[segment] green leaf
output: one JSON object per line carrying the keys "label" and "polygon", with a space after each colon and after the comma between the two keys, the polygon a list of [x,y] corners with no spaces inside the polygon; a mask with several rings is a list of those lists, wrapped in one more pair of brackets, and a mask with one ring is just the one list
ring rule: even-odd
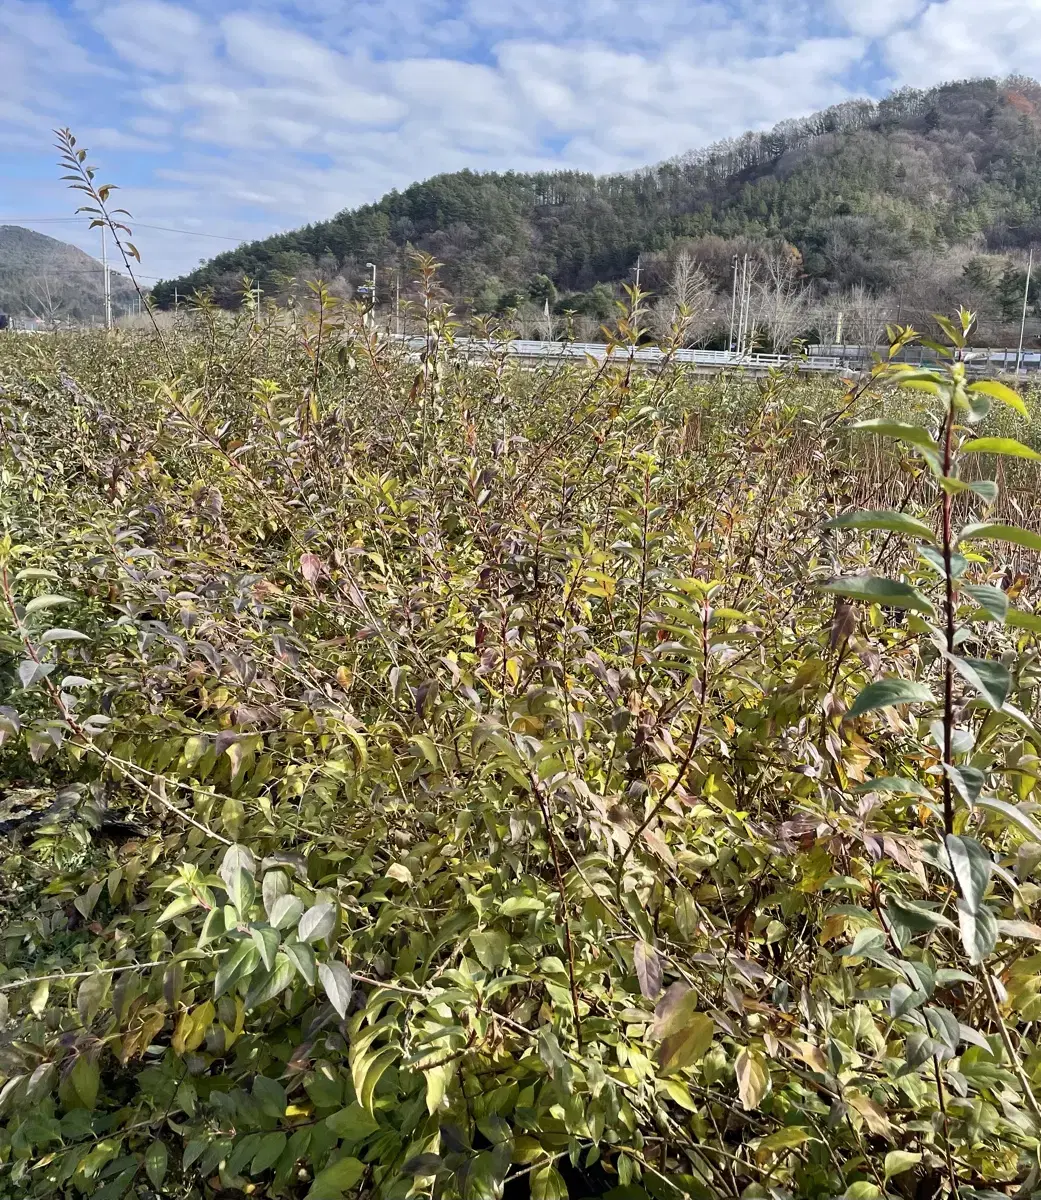
{"label": "green leaf", "polygon": [[80,1018],[84,1026],[88,1026],[92,1024],[99,1011],[107,993],[110,981],[109,977],[101,974],[96,974],[84,978],[78,989],[76,1004]]}
{"label": "green leaf", "polygon": [[1007,616],[1006,623],[1013,628],[1025,629],[1031,632],[1041,633],[1041,615],[1010,607]]}
{"label": "green leaf", "polygon": [[307,1194],[306,1200],[340,1200],[345,1194],[356,1186],[365,1173],[365,1166],[359,1159],[345,1156],[317,1174]]}
{"label": "green leaf", "polygon": [[273,969],[276,955],[280,942],[278,931],[267,926],[251,926],[249,932],[259,952],[265,967],[268,971]]}
{"label": "green leaf", "polygon": [[929,541],[935,540],[934,532],[930,526],[906,513],[890,510],[872,510],[846,513],[824,522],[823,529],[880,530],[904,533]]}
{"label": "green leaf", "polygon": [[[947,578],[947,567],[942,552],[934,545],[919,545],[916,550],[942,580]],[[969,566],[967,557],[957,553],[952,553],[950,567],[951,577],[959,580]]]}
{"label": "green leaf", "polygon": [[878,1200],[882,1193],[878,1186],[868,1180],[856,1180],[848,1186],[842,1196],[842,1200]]}
{"label": "green leaf", "polygon": [[248,977],[260,962],[260,955],[252,940],[243,939],[222,957],[221,964],[216,974],[214,985],[215,991],[215,1000],[241,980]]}
{"label": "green leaf", "polygon": [[318,975],[328,998],[341,1018],[345,1018],[353,987],[352,976],[347,966],[340,961],[334,960],[318,965]]}
{"label": "green leaf", "polygon": [[974,599],[990,619],[1005,624],[1008,615],[1009,607],[1008,598],[1003,590],[999,587],[988,585],[964,585],[962,590]]}
{"label": "green leaf", "polygon": [[1012,683],[1011,676],[1004,664],[991,660],[950,656],[950,661],[959,675],[972,687],[976,690],[987,705],[996,711],[1000,711],[1006,700]]}
{"label": "green leaf", "polygon": [[854,423],[851,429],[894,438],[933,452],[939,454],[941,449],[928,429],[922,426],[880,419],[873,419]]}
{"label": "green leaf", "polygon": [[207,915],[199,937],[198,944],[199,948],[220,937],[226,932],[224,906],[214,906]]}
{"label": "green leaf", "polygon": [[281,1156],[287,1144],[287,1135],[279,1130],[268,1134],[263,1137],[250,1165],[250,1175],[255,1176],[261,1174],[275,1164]]}
{"label": "green leaf", "polygon": [[277,1120],[281,1120],[284,1116],[287,1103],[287,1095],[284,1087],[276,1080],[264,1075],[258,1075],[254,1080],[252,1090],[253,1099],[259,1104],[263,1113]]}
{"label": "green leaf", "polygon": [[974,913],[963,898],[957,901],[961,941],[972,965],[979,965],[992,953],[997,943],[998,929],[997,919],[992,911],[986,905],[980,906]]}
{"label": "green leaf", "polygon": [[335,908],[331,902],[320,902],[309,909],[300,917],[297,928],[298,935],[301,941],[311,943],[327,938],[334,931],[336,920]]}
{"label": "green leaf", "polygon": [[40,611],[73,603],[72,599],[57,595],[41,595],[29,601],[25,606],[24,613],[26,617]]}
{"label": "green leaf", "polygon": [[1030,418],[1027,408],[1021,397],[1013,390],[1005,385],[993,380],[983,380],[970,384],[966,391],[973,394],[983,394],[999,401],[1014,410],[1025,418]]}
{"label": "green leaf", "polygon": [[254,881],[255,863],[252,853],[244,846],[236,843],[229,847],[224,856],[220,870],[220,875],[225,884],[230,900],[243,918],[247,916],[255,897],[255,885]]}
{"label": "green leaf", "polygon": [[531,1172],[530,1181],[530,1194],[531,1200],[567,1200],[568,1190],[566,1183],[561,1175],[552,1164],[546,1164]]}
{"label": "green leaf", "polygon": [[846,719],[853,719],[874,710],[898,704],[923,703],[935,703],[935,698],[929,688],[924,684],[894,677],[880,680],[868,685],[860,692],[851,708],[846,714]]}
{"label": "green leaf", "polygon": [[907,583],[876,576],[861,575],[838,578],[823,586],[822,590],[833,594],[864,601],[919,611],[931,616],[935,615],[934,606],[922,593]]}
{"label": "green leaf", "polygon": [[48,644],[57,641],[90,640],[87,635],[75,630],[57,627],[48,630],[41,635],[40,640],[41,644]]}
{"label": "green leaf", "polygon": [[325,1119],[325,1123],[339,1138],[349,1143],[360,1142],[380,1129],[379,1121],[356,1102]]}
{"label": "green leaf", "polygon": [[261,1005],[282,994],[294,979],[296,973],[293,964],[286,955],[278,953],[273,966],[264,977],[257,979],[248,991],[244,1002],[246,1009],[252,1009]]}
{"label": "green leaf", "polygon": [[895,895],[891,893],[886,902],[886,911],[891,924],[898,923],[915,933],[930,932],[937,928],[953,928],[953,923],[940,912]]}
{"label": "green leaf", "polygon": [[966,541],[997,540],[1011,543],[1036,551],[1041,551],[1041,535],[1017,526],[989,523],[977,523],[965,526],[957,538],[958,543]]}
{"label": "green leaf", "polygon": [[60,577],[58,573],[52,570],[40,568],[25,568],[18,571],[14,577],[14,582],[20,582],[26,579],[39,579],[58,580]]}
{"label": "green leaf", "polygon": [[922,1161],[922,1153],[895,1150],[887,1153],[884,1160],[884,1175],[886,1180],[894,1176],[904,1173]]}
{"label": "green leaf", "polygon": [[470,933],[470,942],[479,961],[488,972],[503,967],[507,964],[507,953],[510,939],[504,932],[495,930]]}
{"label": "green leaf", "polygon": [[1022,458],[1041,461],[1041,454],[1013,438],[997,437],[985,437],[970,440],[962,443],[959,448],[959,452],[970,453],[984,453]]}
{"label": "green leaf", "polygon": [[199,906],[197,898],[192,894],[177,897],[163,910],[156,920],[156,924],[160,925],[176,917],[183,915]]}
{"label": "green leaf", "polygon": [[297,922],[304,911],[304,902],[298,897],[291,894],[285,894],[278,897],[271,906],[268,914],[271,925],[277,930],[285,930],[293,927]]}
{"label": "green leaf", "polygon": [[100,1073],[98,1067],[87,1054],[79,1054],[59,1087],[59,1096],[66,1109],[81,1108],[91,1112],[95,1108],[100,1087]]}
{"label": "green leaf", "polygon": [[863,781],[852,789],[855,793],[874,792],[881,794],[912,796],[918,796],[927,800],[932,799],[932,794],[928,788],[918,780],[890,776],[886,776]]}
{"label": "green leaf", "polygon": [[19,663],[18,676],[24,690],[27,690],[51,674],[56,668],[57,664],[38,662],[32,659],[26,659]]}
{"label": "green leaf", "polygon": [[979,911],[993,868],[993,862],[990,856],[975,839],[950,834],[945,837],[946,848],[964,901],[969,910],[974,913]]}
{"label": "green leaf", "polygon": [[145,1170],[148,1178],[152,1185],[157,1191],[161,1189],[166,1176],[169,1155],[167,1146],[164,1142],[157,1140],[151,1144],[145,1156]]}
{"label": "green leaf", "polygon": [[989,797],[980,797],[976,802],[977,807],[996,814],[1018,827],[1031,840],[1035,842],[1041,842],[1041,828],[1024,809],[998,799]]}
{"label": "green leaf", "polygon": [[705,1013],[693,1012],[686,1019],[682,1027],[664,1038],[659,1049],[659,1063],[663,1072],[690,1066],[704,1056],[711,1046],[715,1031],[715,1025],[713,1019]]}
{"label": "green leaf", "polygon": [[985,776],[981,770],[967,765],[960,767],[949,764],[943,764],[943,768],[961,798],[969,805],[976,803],[985,781]]}
{"label": "green leaf", "polygon": [[981,497],[989,504],[993,503],[997,498],[999,493],[997,484],[992,480],[965,480],[952,476],[939,476],[938,480],[943,490],[951,496],[960,495],[970,492]]}
{"label": "green leaf", "polygon": [[296,970],[309,986],[314,986],[317,978],[317,966],[314,952],[309,945],[298,942],[285,943],[283,949]]}

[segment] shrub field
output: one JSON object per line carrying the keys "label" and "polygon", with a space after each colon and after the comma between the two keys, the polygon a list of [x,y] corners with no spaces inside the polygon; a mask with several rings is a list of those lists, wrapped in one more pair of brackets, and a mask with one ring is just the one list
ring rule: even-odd
{"label": "shrub field", "polygon": [[1039,429],[1032,396],[965,377],[958,318],[946,327],[953,351],[934,371],[880,365],[863,380],[696,378],[668,365],[650,375],[616,364],[530,370],[499,356],[466,362],[427,280],[427,353],[411,357],[320,296],[314,312],[259,320],[200,308],[160,333],[0,338],[0,1197],[344,1197],[535,1200],[1030,1195],[1041,1185],[1041,754],[1037,595]]}

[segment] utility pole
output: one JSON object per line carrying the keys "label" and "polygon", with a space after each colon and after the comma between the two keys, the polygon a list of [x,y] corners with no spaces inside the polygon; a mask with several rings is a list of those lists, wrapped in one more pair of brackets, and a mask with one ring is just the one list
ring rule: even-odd
{"label": "utility pole", "polygon": [[638,255],[637,262],[634,269],[635,273],[635,286],[638,291],[640,286],[641,264],[642,255]]}
{"label": "utility pole", "polygon": [[369,310],[363,315],[363,320],[366,326],[371,324],[374,328],[376,318],[375,313],[377,297],[376,289],[377,277],[375,264],[369,261],[365,265],[372,271],[370,283],[360,286],[358,291],[369,296]]}
{"label": "utility pole", "polygon": [[174,296],[174,308],[175,314],[178,309],[179,301],[178,289],[175,285]]}
{"label": "utility pole", "polygon": [[396,318],[395,327],[397,335],[401,336],[401,317],[400,294],[400,271],[395,271],[395,306]]}
{"label": "utility pole", "polygon": [[1025,326],[1032,269],[1033,249],[1031,245],[1028,262],[1028,268],[1024,292],[1019,343],[1016,364],[1016,374],[1018,379],[1022,361],[1025,330]]}
{"label": "utility pole", "polygon": [[748,354],[752,352],[753,336],[751,324],[751,297],[755,271],[754,263],[752,269],[748,271],[745,300],[745,315],[744,346],[743,353]]}
{"label": "utility pole", "polygon": [[738,257],[735,253],[732,260],[733,272],[732,305],[731,308],[728,343],[728,352],[732,354],[735,348],[735,323],[737,315],[738,262]]}
{"label": "utility pole", "polygon": [[737,351],[739,355],[743,356],[745,349],[745,339],[747,332],[748,313],[750,298],[750,287],[748,267],[748,256],[746,252],[743,260],[740,291],[741,295],[741,305],[738,323],[737,346]]}
{"label": "utility pole", "polygon": [[107,248],[107,232],[106,227],[103,223],[101,227],[102,243],[102,258],[104,285],[105,324],[106,330],[110,330],[112,325],[111,284]]}

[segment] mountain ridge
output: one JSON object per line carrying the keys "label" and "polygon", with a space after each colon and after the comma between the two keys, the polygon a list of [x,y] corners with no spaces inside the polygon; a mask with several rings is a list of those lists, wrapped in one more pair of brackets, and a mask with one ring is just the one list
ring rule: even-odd
{"label": "mountain ridge", "polygon": [[[0,310],[13,316],[35,318],[47,324],[64,321],[85,321],[104,317],[104,271],[102,263],[74,245],[21,226],[0,224]],[[110,270],[113,303],[118,308],[136,294],[130,279]]]}
{"label": "mountain ridge", "polygon": [[[382,274],[404,272],[412,248],[431,253],[444,264],[443,281],[455,301],[483,312],[500,312],[531,301],[602,317],[639,256],[649,285],[665,285],[679,253],[691,252],[719,291],[725,288],[733,256],[769,244],[787,244],[798,254],[800,276],[821,298],[863,285],[873,294],[893,293],[922,254],[943,259],[947,276],[933,280],[932,295],[897,298],[893,304],[909,313],[949,300],[959,284],[993,311],[994,321],[1009,320],[1009,298],[1020,251],[1041,238],[1041,85],[1019,76],[954,82],[925,90],[904,88],[879,101],[851,100],[806,118],[786,121],[763,133],[748,133],[625,175],[596,176],[572,170],[531,174],[457,172],[433,177],[334,217],[221,254],[188,275],[158,284],[153,296],[164,307],[174,294],[209,288],[219,303],[234,304],[244,275],[278,297],[310,274],[341,283],[345,295],[365,280],[365,262],[376,262]],[[1012,255],[1011,274],[1001,258]]]}

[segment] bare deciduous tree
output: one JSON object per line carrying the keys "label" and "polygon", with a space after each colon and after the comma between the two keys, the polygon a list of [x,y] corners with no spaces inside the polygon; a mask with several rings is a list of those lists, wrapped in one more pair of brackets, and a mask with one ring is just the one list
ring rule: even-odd
{"label": "bare deciduous tree", "polygon": [[857,346],[874,347],[882,341],[887,323],[895,322],[900,306],[895,297],[888,292],[876,293],[861,282],[844,292],[835,293],[820,300],[814,308],[813,320],[824,343],[830,344],[840,331],[842,344]]}
{"label": "bare deciduous tree", "polygon": [[807,326],[809,292],[801,283],[801,261],[798,253],[789,247],[783,247],[761,257],[761,272],[753,285],[751,325],[754,329],[766,333],[776,352],[782,352],[788,349],[795,338]]}
{"label": "bare deciduous tree", "polygon": [[43,271],[34,275],[25,282],[25,304],[32,315],[49,326],[55,326],[68,316],[69,289],[67,284],[59,275],[49,271]]}
{"label": "bare deciduous tree", "polygon": [[675,339],[681,346],[689,346],[704,338],[709,326],[715,295],[708,277],[689,251],[683,249],[678,256],[665,294],[651,309],[649,327],[658,337]]}

